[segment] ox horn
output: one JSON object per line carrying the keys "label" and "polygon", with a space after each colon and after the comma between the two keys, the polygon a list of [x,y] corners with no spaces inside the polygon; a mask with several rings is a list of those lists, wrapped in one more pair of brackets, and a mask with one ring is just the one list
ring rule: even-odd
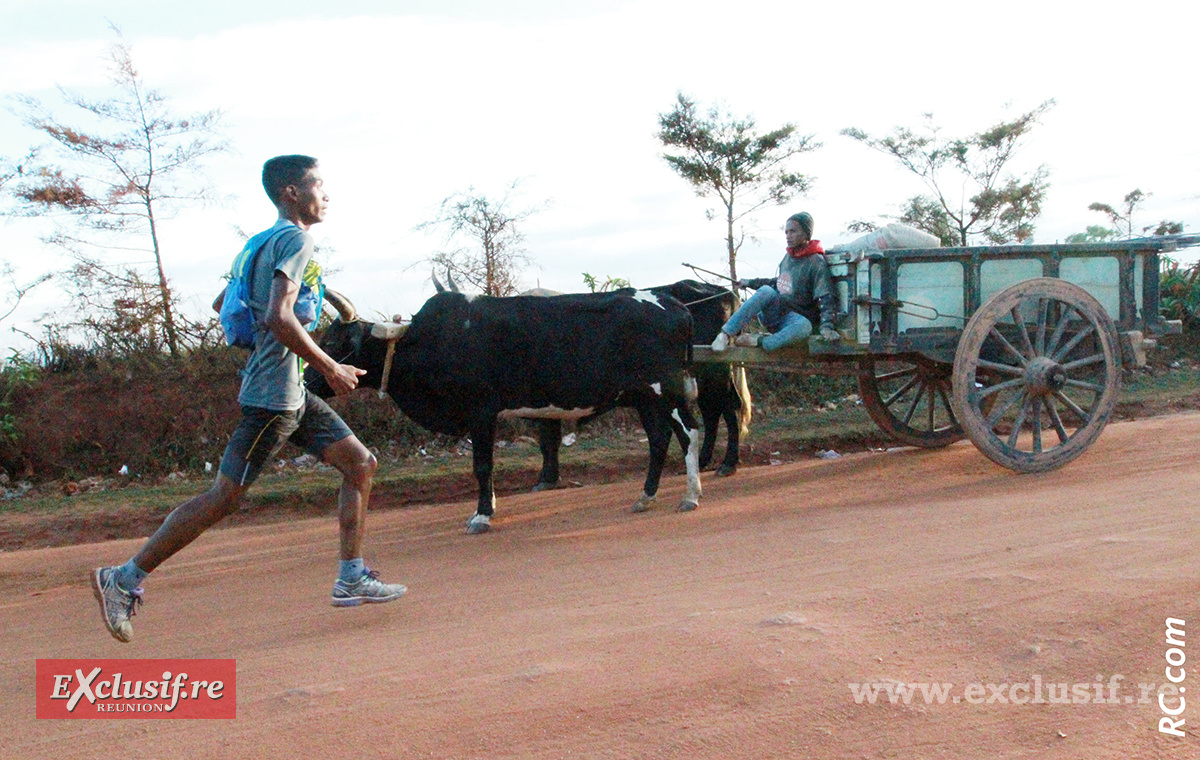
{"label": "ox horn", "polygon": [[431,279],[438,294],[448,292],[457,293],[461,292],[454,280],[451,272],[448,267],[446,273],[448,284],[448,288],[443,286],[436,276],[436,271],[431,272]]}
{"label": "ox horn", "polygon": [[342,322],[347,323],[354,321],[358,318],[355,307],[346,297],[336,291],[326,288],[325,293],[325,298],[337,311]]}

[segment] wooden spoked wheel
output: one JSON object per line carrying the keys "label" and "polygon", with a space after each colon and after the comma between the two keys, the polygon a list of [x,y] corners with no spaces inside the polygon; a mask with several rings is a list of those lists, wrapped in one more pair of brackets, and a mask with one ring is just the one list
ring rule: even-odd
{"label": "wooden spoked wheel", "polygon": [[1040,472],[1058,468],[1082,454],[1101,433],[1116,403],[1120,385],[1120,350],[1114,324],[1102,306],[1081,287],[1056,278],[1038,278],[1014,285],[993,296],[968,321],[957,348],[953,371],[952,409],[970,440],[992,461],[1019,472]]}
{"label": "wooden spoked wheel", "polygon": [[952,381],[952,366],[917,355],[885,358],[864,357],[858,364],[858,386],[861,399],[872,420],[885,432],[901,443],[927,448],[940,448],[961,439],[964,434],[951,405]]}

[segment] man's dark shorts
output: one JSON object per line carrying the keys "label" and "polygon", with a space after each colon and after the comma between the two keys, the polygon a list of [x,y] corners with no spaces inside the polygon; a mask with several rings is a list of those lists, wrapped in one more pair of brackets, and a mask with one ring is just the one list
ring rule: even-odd
{"label": "man's dark shorts", "polygon": [[319,458],[328,446],[352,435],[352,431],[329,405],[317,396],[306,392],[304,404],[297,410],[279,411],[247,406],[242,407],[243,418],[233,433],[220,464],[220,472],[235,484],[247,486],[257,478],[262,468],[288,440]]}

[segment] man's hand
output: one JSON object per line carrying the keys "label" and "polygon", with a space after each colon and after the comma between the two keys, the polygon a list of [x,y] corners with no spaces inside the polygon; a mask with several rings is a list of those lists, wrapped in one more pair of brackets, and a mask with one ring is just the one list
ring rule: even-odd
{"label": "man's hand", "polygon": [[331,372],[325,374],[325,378],[329,385],[336,395],[342,395],[351,391],[357,387],[359,378],[367,373],[367,370],[354,367],[350,365],[336,364]]}
{"label": "man's hand", "polygon": [[820,339],[826,341],[831,342],[840,341],[842,336],[835,330],[833,326],[829,324],[822,324],[820,328],[819,335]]}
{"label": "man's hand", "polygon": [[267,308],[265,324],[278,341],[322,374],[335,394],[340,396],[357,388],[359,378],[366,374],[366,370],[336,362],[321,350],[297,319],[293,310],[299,291],[299,285],[290,280],[283,272],[277,271],[272,282],[271,296]]}

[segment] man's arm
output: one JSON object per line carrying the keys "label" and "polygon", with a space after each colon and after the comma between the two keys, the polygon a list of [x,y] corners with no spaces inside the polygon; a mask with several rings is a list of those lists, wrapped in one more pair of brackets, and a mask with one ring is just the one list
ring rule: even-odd
{"label": "man's arm", "polygon": [[741,287],[753,290],[755,290],[768,285],[774,287],[776,286],[776,278],[757,278],[753,279],[739,279],[737,284]]}
{"label": "man's arm", "polygon": [[265,325],[279,342],[303,359],[322,374],[336,394],[347,393],[357,387],[359,377],[366,374],[366,370],[337,363],[315,343],[296,317],[293,310],[299,293],[299,285],[278,270],[273,277],[270,297],[265,318]]}

